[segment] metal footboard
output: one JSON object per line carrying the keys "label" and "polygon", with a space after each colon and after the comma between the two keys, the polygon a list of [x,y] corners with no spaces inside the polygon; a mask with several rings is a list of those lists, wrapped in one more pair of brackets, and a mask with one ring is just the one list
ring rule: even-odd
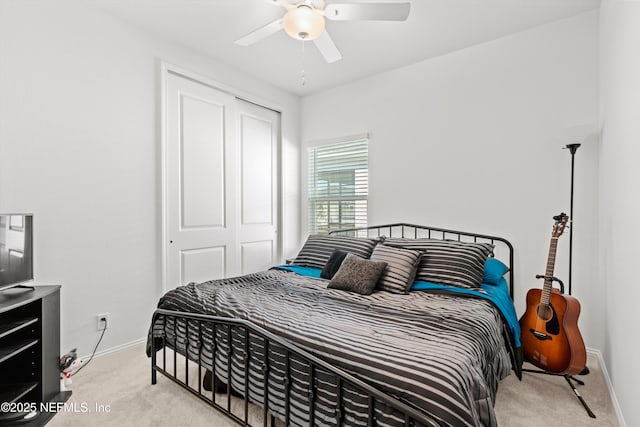
{"label": "metal footboard", "polygon": [[[157,372],[161,373],[215,408],[240,425],[251,426],[249,405],[252,403],[262,407],[262,426],[274,425],[276,416],[288,426],[301,424],[292,420],[292,384],[296,382],[298,398],[304,385],[309,408],[303,408],[310,426],[316,426],[319,394],[326,396],[327,390],[320,390],[318,386],[327,382],[326,378],[332,378],[330,392],[336,404],[332,422],[327,423],[325,412],[323,423],[338,426],[349,425],[377,426],[381,411],[391,411],[399,422],[394,424],[408,426],[440,426],[438,422],[417,409],[386,394],[342,370],[322,360],[288,341],[245,320],[158,309],[153,314],[150,336],[151,374],[152,385],[157,383]],[[203,391],[202,381],[203,373],[203,348],[208,344],[212,350],[211,369],[213,378],[220,376],[226,380],[226,396],[216,396],[216,387],[212,386],[212,392]],[[347,394],[351,399],[355,394],[366,406],[366,420],[355,421],[346,404]],[[270,356],[273,351],[283,356],[282,371],[277,378],[271,372]],[[269,394],[273,386],[270,382],[279,380],[285,396],[278,396],[278,405],[274,404]],[[232,411],[232,398],[234,394],[244,400],[241,411]],[[251,385],[255,386],[255,373],[262,371],[261,393],[250,389]],[[305,377],[309,381],[301,382],[293,376],[294,368],[299,376],[300,365],[306,367]],[[184,381],[178,374],[178,352],[184,356]],[[226,335],[227,348],[223,349],[215,342],[219,332]],[[227,371],[219,375],[216,368],[216,360],[226,361]],[[189,382],[189,369],[197,369],[198,385]],[[251,346],[257,342],[263,351],[253,352]],[[178,324],[185,329],[184,334],[176,333]],[[232,356],[241,361],[233,366]],[[162,362],[158,365],[158,354],[161,350]],[[173,351],[173,356],[167,356],[168,348]]]}

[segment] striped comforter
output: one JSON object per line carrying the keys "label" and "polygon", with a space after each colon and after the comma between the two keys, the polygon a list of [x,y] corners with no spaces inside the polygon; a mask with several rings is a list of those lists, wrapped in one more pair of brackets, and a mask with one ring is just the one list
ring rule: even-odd
{"label": "striped comforter", "polygon": [[[493,404],[499,381],[510,373],[511,364],[503,334],[503,321],[497,309],[487,300],[413,291],[407,295],[378,292],[367,296],[326,288],[326,281],[279,270],[271,270],[240,277],[187,285],[170,291],[161,298],[158,308],[245,319],[290,341],[315,355],[439,420],[444,426],[497,426]],[[318,389],[313,423],[309,419],[307,368],[292,361],[291,425],[336,426],[335,380],[318,375],[315,381]],[[229,337],[236,345],[231,353],[233,389],[240,391],[245,389],[243,369],[244,350],[240,331],[232,331],[230,338],[224,328],[215,332],[217,344],[215,355],[216,376],[226,383]],[[249,401],[260,403],[263,399],[261,361],[265,351],[260,339],[250,339]],[[284,414],[283,385],[276,377],[283,374],[281,354],[272,349],[269,354],[271,368],[268,394],[270,410],[278,417]],[[358,410],[367,403],[353,390],[342,395],[347,404],[343,418],[344,425],[366,426],[366,413]],[[383,407],[376,407],[377,425],[404,425],[404,420]],[[201,363],[209,370],[212,366],[213,352],[210,329],[204,335]],[[168,342],[184,354],[184,325],[178,325],[176,336],[172,336],[172,325],[166,324]],[[197,361],[198,334],[190,327],[189,357]],[[158,335],[162,325],[156,323],[153,334]]]}

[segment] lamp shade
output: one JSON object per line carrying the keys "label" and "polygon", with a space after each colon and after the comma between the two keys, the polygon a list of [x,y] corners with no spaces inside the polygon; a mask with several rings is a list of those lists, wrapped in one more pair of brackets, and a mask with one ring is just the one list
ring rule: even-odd
{"label": "lamp shade", "polygon": [[286,32],[292,37],[299,40],[313,40],[319,37],[324,32],[325,26],[325,21],[323,16],[313,10],[310,6],[302,4],[297,7],[288,10],[283,19],[283,26]]}

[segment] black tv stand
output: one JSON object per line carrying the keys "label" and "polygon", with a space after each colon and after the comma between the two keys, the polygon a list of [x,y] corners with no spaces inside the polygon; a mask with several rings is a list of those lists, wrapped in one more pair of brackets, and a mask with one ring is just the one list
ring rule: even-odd
{"label": "black tv stand", "polygon": [[[60,372],[59,368],[60,346],[60,286],[34,286],[22,285],[0,291],[0,369],[3,373],[0,382],[0,404],[9,403],[13,410],[9,412],[0,412],[0,426],[10,425],[31,426],[43,425],[56,413],[45,410],[49,407],[56,407],[48,402],[64,402],[70,397],[71,391],[60,391]],[[19,412],[14,409],[36,408],[34,411]],[[30,419],[24,417],[32,412]],[[24,288],[31,288],[28,292],[24,292]]]}

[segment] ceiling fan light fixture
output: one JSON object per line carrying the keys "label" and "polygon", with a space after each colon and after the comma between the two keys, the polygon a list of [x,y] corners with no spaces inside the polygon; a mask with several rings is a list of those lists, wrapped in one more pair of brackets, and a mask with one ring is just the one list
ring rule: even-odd
{"label": "ceiling fan light fixture", "polygon": [[293,38],[300,40],[313,40],[321,36],[325,29],[325,21],[323,16],[317,13],[310,5],[302,4],[294,8],[289,9],[283,18],[283,26],[286,32]]}

